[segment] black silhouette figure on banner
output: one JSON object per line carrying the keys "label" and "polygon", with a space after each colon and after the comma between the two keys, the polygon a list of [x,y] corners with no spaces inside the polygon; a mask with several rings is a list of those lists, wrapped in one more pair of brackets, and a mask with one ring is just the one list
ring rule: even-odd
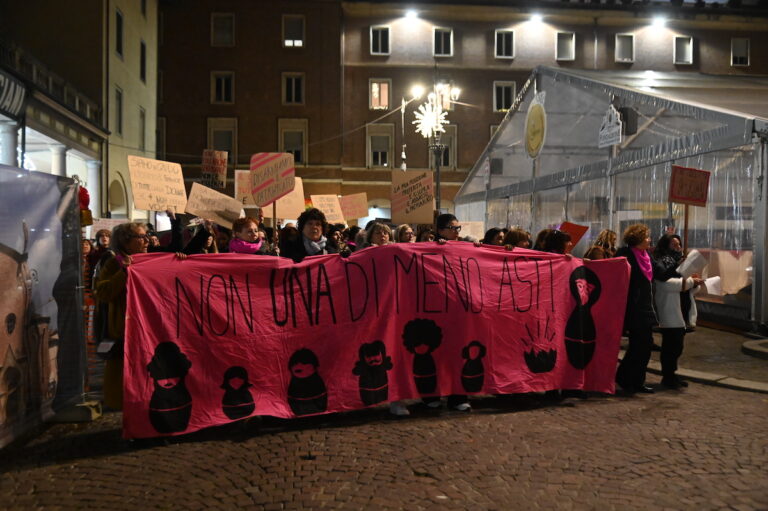
{"label": "black silhouette figure on banner", "polygon": [[528,324],[524,325],[529,337],[523,337],[523,340],[530,349],[529,351],[524,351],[524,359],[527,367],[533,373],[544,373],[552,371],[556,365],[557,357],[557,352],[555,348],[547,349],[545,348],[537,350],[537,344],[540,348],[542,343],[551,346],[554,340],[555,334],[549,327],[549,318],[547,318],[543,333],[541,330],[541,323],[537,321],[537,329],[535,337]]}
{"label": "black silhouette figure on banner", "polygon": [[463,388],[467,392],[478,392],[482,389],[484,381],[484,368],[482,359],[486,354],[486,347],[475,339],[462,349],[462,356],[466,361],[462,369],[461,378]]}
{"label": "black silhouette figure on banner", "polygon": [[192,398],[185,384],[185,378],[191,366],[191,362],[174,342],[161,342],[155,349],[155,353],[147,367],[150,375],[154,380],[154,389],[149,406],[149,416],[152,426],[160,433],[172,433],[184,431],[188,425],[192,409]]}
{"label": "black silhouette figure on banner", "polygon": [[571,365],[577,369],[584,369],[592,359],[595,351],[596,328],[591,312],[591,308],[599,299],[601,292],[601,283],[596,274],[588,268],[582,266],[575,269],[570,276],[570,291],[577,303],[566,324],[565,337],[566,352]]}
{"label": "black silhouette figure on banner", "polygon": [[414,319],[406,324],[402,336],[406,349],[414,354],[413,367],[414,380],[419,393],[423,395],[435,394],[437,386],[437,373],[435,364],[431,353],[440,346],[442,338],[441,328],[432,320],[426,319]]}
{"label": "black silhouette figure on banner", "polygon": [[233,420],[241,419],[250,415],[255,411],[255,405],[253,397],[249,389],[253,386],[248,379],[248,374],[246,369],[240,366],[232,366],[226,370],[221,388],[225,390],[222,402],[222,410],[227,417]]}
{"label": "black silhouette figure on banner", "polygon": [[359,357],[352,372],[359,377],[360,396],[363,404],[367,406],[388,400],[388,380],[387,371],[393,368],[391,357],[386,355],[386,346],[380,339],[369,343],[365,343],[360,346]]}
{"label": "black silhouette figure on banner", "polygon": [[319,364],[317,357],[311,350],[305,348],[296,351],[289,360],[289,369],[292,374],[288,389],[288,402],[294,414],[298,416],[324,412],[327,408],[327,392],[325,384],[317,371]]}

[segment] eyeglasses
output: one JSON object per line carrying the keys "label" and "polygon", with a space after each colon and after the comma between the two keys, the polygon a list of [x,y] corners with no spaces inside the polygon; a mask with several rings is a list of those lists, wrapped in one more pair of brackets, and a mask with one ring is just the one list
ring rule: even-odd
{"label": "eyeglasses", "polygon": [[144,241],[148,241],[150,240],[150,236],[148,235],[129,235],[128,237],[132,239],[143,239]]}
{"label": "eyeglasses", "polygon": [[452,230],[456,232],[460,232],[462,228],[463,227],[459,225],[457,226],[446,226],[446,229],[448,229]]}

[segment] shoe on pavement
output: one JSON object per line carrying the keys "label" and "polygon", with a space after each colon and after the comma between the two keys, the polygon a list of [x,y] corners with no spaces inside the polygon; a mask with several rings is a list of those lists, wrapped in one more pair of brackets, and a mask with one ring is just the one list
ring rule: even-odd
{"label": "shoe on pavement", "polygon": [[642,385],[635,390],[639,393],[651,394],[655,393],[654,389],[646,385]]}
{"label": "shoe on pavement", "polygon": [[426,403],[426,406],[433,409],[436,409],[441,407],[442,403],[440,400],[434,400],[436,401],[431,401]]}
{"label": "shoe on pavement", "polygon": [[406,406],[401,402],[397,401],[395,402],[391,402],[389,409],[390,413],[395,416],[401,417],[410,415],[410,413]]}
{"label": "shoe on pavement", "polygon": [[669,389],[677,389],[681,386],[678,381],[677,381],[673,379],[662,379],[661,384],[665,387]]}
{"label": "shoe on pavement", "polygon": [[455,409],[453,410],[464,412],[469,412],[471,411],[471,407],[470,403],[464,402],[466,403],[461,403],[452,408]]}

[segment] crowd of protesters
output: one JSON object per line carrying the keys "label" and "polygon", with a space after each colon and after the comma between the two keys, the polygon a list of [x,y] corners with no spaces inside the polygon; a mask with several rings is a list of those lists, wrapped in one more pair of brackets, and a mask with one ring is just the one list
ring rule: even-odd
{"label": "crowd of protesters", "polygon": [[[125,325],[127,270],[135,254],[147,252],[172,252],[180,259],[192,254],[231,253],[286,257],[298,263],[308,256],[331,254],[346,256],[357,250],[397,243],[464,241],[474,243],[477,248],[486,245],[504,246],[508,251],[523,248],[573,257],[571,237],[567,232],[550,228],[541,230],[534,239],[528,231],[518,227],[489,229],[481,240],[461,236],[461,223],[453,214],[440,214],[433,225],[390,225],[383,221],[371,221],[363,228],[338,224],[329,225],[323,212],[311,207],[302,213],[295,224],[289,223],[276,230],[263,225],[260,218],[248,217],[237,219],[229,230],[202,219],[195,219],[193,229],[185,229],[182,220],[168,211],[172,226],[163,245],[151,224],[127,223],[119,225],[111,231],[101,229],[95,233],[95,243],[84,239],[83,252],[87,270],[86,285],[91,285],[99,306],[97,313],[96,332],[100,352],[106,360],[104,379],[104,404],[110,408],[122,409],[123,342]],[[662,336],[661,354],[662,385],[673,390],[688,385],[676,375],[677,362],[682,352],[685,333],[696,325],[696,306],[692,295],[700,290],[703,281],[697,274],[685,279],[676,271],[684,257],[679,236],[670,232],[662,235],[652,251],[651,231],[644,223],[627,226],[622,237],[622,246],[617,249],[618,235],[610,230],[603,230],[583,254],[585,261],[625,256],[631,268],[623,333],[628,337],[628,348],[617,369],[616,382],[626,394],[655,392],[645,382],[646,369],[654,346],[652,332],[657,326]],[[452,395],[447,397],[447,407],[459,411],[470,411],[471,407],[467,395]],[[405,402],[390,402],[390,412],[397,416],[409,415]],[[443,405],[439,396],[422,400],[427,407],[437,408]],[[582,392],[563,390],[562,397],[574,396],[585,397]],[[559,390],[551,390],[548,395],[562,396]]]}

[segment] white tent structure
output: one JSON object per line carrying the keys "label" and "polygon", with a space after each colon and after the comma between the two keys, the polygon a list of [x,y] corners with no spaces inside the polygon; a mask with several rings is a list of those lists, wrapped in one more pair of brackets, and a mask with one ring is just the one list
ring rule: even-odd
{"label": "white tent structure", "polygon": [[690,208],[689,247],[698,249],[709,261],[705,276],[721,276],[722,292],[699,295],[699,307],[704,316],[746,328],[765,328],[768,318],[768,291],[766,283],[766,198],[768,187],[764,176],[768,166],[768,78],[749,76],[712,76],[695,73],[661,73],[650,71],[579,71],[540,67],[534,70],[456,197],[456,214],[463,221],[484,221],[486,228],[518,225],[532,232],[568,221],[591,227],[573,253],[579,257],[604,227],[620,233],[630,224],[640,222],[650,225],[654,239],[672,225],[682,234],[684,205],[667,201],[672,164],[711,171],[707,206]]}

